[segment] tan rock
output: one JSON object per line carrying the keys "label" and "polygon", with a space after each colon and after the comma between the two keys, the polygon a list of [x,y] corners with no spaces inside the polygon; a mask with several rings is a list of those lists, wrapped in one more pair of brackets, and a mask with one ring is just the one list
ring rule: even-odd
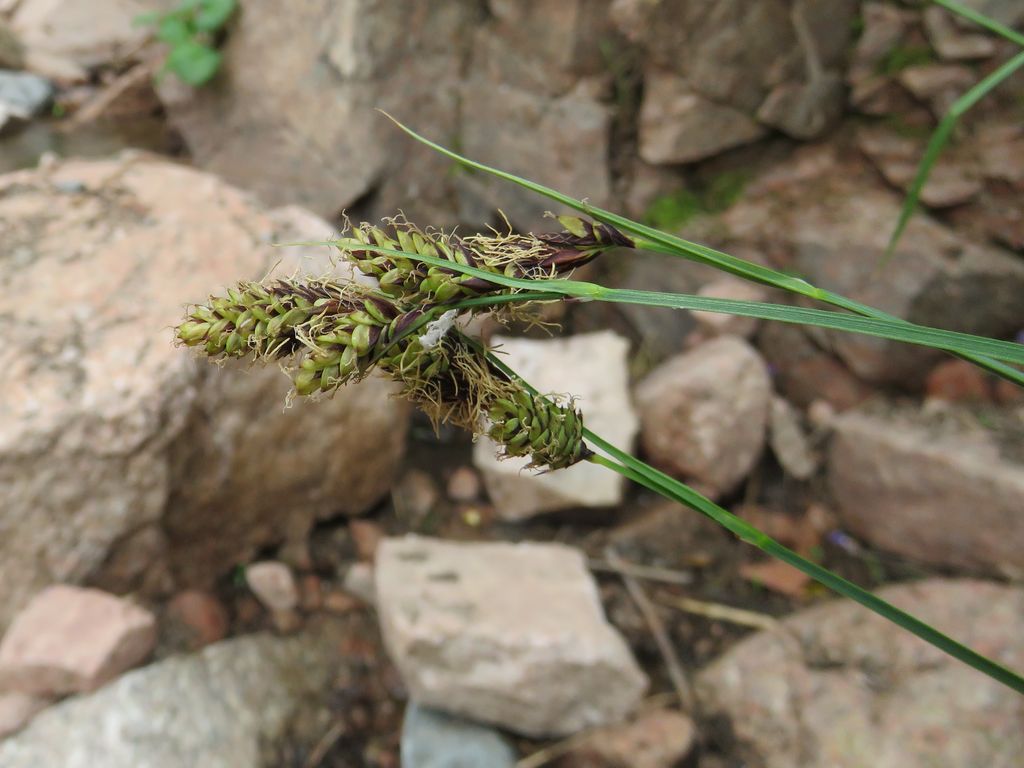
{"label": "tan rock", "polygon": [[247,584],[263,605],[272,612],[286,612],[294,610],[298,606],[299,600],[298,588],[291,570],[284,563],[273,561],[262,561],[247,566],[245,570]]}
{"label": "tan rock", "polygon": [[560,735],[620,720],[638,703],[647,683],[621,636],[605,620],[594,581],[580,552],[555,544],[456,543],[415,537],[382,541],[376,572],[378,608],[386,645],[415,701],[533,736]]}
{"label": "tan rock", "polygon": [[672,473],[700,482],[709,492],[717,494],[728,492],[737,486],[760,458],[764,446],[771,390],[765,363],[751,346],[737,337],[725,336],[708,342],[691,351],[675,356],[657,368],[641,381],[636,390],[637,406],[641,422],[641,441],[651,461]]}
{"label": "tan rock", "polygon": [[645,79],[645,93],[639,119],[639,154],[644,161],[654,164],[693,162],[716,154],[724,150],[752,142],[764,135],[765,129],[756,123],[751,116],[735,108],[712,101],[693,91],[688,81],[669,73],[656,70],[648,73]]}
{"label": "tan rock", "polygon": [[589,734],[580,746],[571,753],[579,759],[598,759],[599,765],[628,766],[632,768],[676,768],[691,752],[696,742],[697,732],[695,723],[687,715],[672,710],[662,709],[643,713],[635,720],[627,724],[599,729]]}
{"label": "tan rock", "polygon": [[0,643],[0,689],[39,695],[55,695],[94,690],[145,659],[154,648],[156,640],[156,621],[149,612],[124,600],[96,590],[60,585],[44,589],[17,616]]}
{"label": "tan rock", "polygon": [[[0,176],[0,226],[8,259],[0,283],[0,336],[9,341],[0,348],[0,583],[6,585],[0,607],[0,627],[37,590],[52,582],[112,581],[118,590],[207,586],[234,563],[248,561],[263,547],[303,534],[321,516],[362,512],[388,490],[392,469],[403,449],[407,410],[390,396],[393,386],[371,379],[318,403],[302,401],[284,408],[290,382],[274,367],[212,366],[173,344],[172,326],[181,320],[184,306],[241,279],[290,274],[311,262],[303,253],[269,247],[271,241],[324,236],[331,227],[311,215],[269,218],[250,198],[209,175],[156,159],[127,155],[116,160],[59,162],[49,168]],[[63,309],[40,323],[39,311],[56,300]],[[173,582],[150,576],[161,571],[173,574]]]}
{"label": "tan rock", "polygon": [[776,458],[788,474],[799,480],[807,480],[817,471],[819,460],[811,445],[800,418],[798,411],[784,399],[774,395],[771,401],[769,417],[769,443]]}
{"label": "tan rock", "polygon": [[[593,205],[606,206],[611,202],[611,181],[607,160],[609,150],[611,113],[595,92],[597,81],[581,81],[569,92],[556,96],[548,96],[526,89],[477,77],[469,80],[461,89],[463,103],[473,104],[472,115],[462,128],[462,152],[476,160],[531,179],[573,196],[590,200]],[[539,231],[549,230],[552,224],[545,216],[551,203],[533,193],[502,181],[477,174],[458,174],[455,178],[463,219],[486,223],[498,209],[518,228]]]}
{"label": "tan rock", "polygon": [[133,53],[150,34],[150,30],[134,23],[134,19],[142,13],[172,7],[175,3],[170,0],[157,0],[150,2],[143,0],[21,0],[12,18],[12,24],[27,48],[47,55],[64,59],[82,67],[89,68],[113,63]]}
{"label": "tan rock", "polygon": [[1024,517],[1020,513],[1024,490],[1024,466],[1003,455],[992,436],[977,426],[966,430],[952,420],[948,423],[907,412],[874,414],[848,411],[833,422],[834,434],[828,454],[828,481],[844,527],[878,547],[931,564],[990,573],[1021,574],[1024,570],[1024,550],[1018,545],[1024,538]]}
{"label": "tan rock", "polygon": [[[895,625],[848,600],[835,600],[802,611],[784,620],[782,630],[762,631],[741,641],[698,675],[697,688],[706,717],[727,717],[736,740],[750,762],[770,768],[828,768],[857,765],[884,768],[985,766],[1007,768],[1018,765],[1024,745],[1024,701],[1017,693],[948,656]],[[1020,588],[981,581],[933,579],[883,588],[878,596],[1015,670],[1024,664],[1024,593]]]}
{"label": "tan rock", "polygon": [[429,9],[414,0],[379,5],[371,0],[319,0],[285,7],[275,0],[247,0],[223,47],[222,79],[231,87],[192,89],[168,78],[158,88],[170,120],[184,138],[197,164],[232,183],[253,191],[270,205],[299,204],[323,216],[334,217],[373,191],[371,218],[394,214],[399,207],[414,221],[438,225],[452,223],[450,161],[410,140],[373,108],[383,109],[415,125],[415,129],[443,142],[458,133],[458,81],[481,9],[478,3],[461,0]]}
{"label": "tan rock", "polygon": [[461,466],[454,471],[449,479],[447,486],[448,497],[454,501],[469,502],[478,499],[481,491],[481,482],[479,477],[473,469],[467,466]]}
{"label": "tan rock", "polygon": [[[493,341],[507,364],[542,393],[565,394],[578,398],[577,406],[583,413],[586,426],[620,448],[629,450],[636,435],[637,420],[629,399],[627,361],[628,341],[612,332],[606,331],[543,341],[495,337]],[[563,470],[539,474],[526,468],[529,457],[498,459],[499,447],[483,436],[475,443],[473,458],[499,516],[509,520],[523,519],[544,512],[575,507],[594,507],[611,506],[622,500],[624,484],[620,475],[585,461]]]}
{"label": "tan rock", "polygon": [[995,53],[996,47],[993,39],[983,34],[967,33],[957,28],[952,14],[940,6],[930,6],[923,11],[924,27],[930,42],[940,57],[945,60],[966,60],[983,59]]}

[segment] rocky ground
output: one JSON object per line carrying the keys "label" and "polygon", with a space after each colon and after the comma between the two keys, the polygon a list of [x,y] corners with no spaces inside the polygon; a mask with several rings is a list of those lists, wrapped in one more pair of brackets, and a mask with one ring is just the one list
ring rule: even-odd
{"label": "rocky ground", "polygon": [[[1024,728],[1021,698],[733,538],[712,523],[590,464],[540,476],[494,456],[493,444],[428,424],[373,378],[319,402],[288,402],[288,380],[275,368],[211,367],[171,344],[183,307],[237,280],[336,269],[324,247],[274,248],[272,243],[329,238],[346,212],[373,220],[401,209],[419,223],[477,229],[506,217],[520,228],[550,228],[544,201],[455,168],[386,125],[376,106],[470,155],[922,323],[1010,339],[1024,333],[1024,81],[1018,74],[966,118],[922,194],[923,205],[889,262],[881,257],[929,132],[955,98],[1014,53],[1013,47],[935,8],[896,2],[550,0],[387,4],[244,0],[221,43],[223,71],[200,91],[154,75],[163,54],[130,19],[150,6],[138,0],[0,0],[0,518],[0,766],[168,766],[576,767],[1016,766]],[[1023,669],[1024,397],[963,362],[917,347],[720,315],[590,303],[547,308],[562,330],[478,328],[539,389],[575,394],[592,429],[702,491],[788,545],[1011,667]],[[791,299],[685,261],[615,252],[586,267],[586,279],[622,287],[776,302]],[[1024,6],[1000,0],[975,0],[970,5],[1012,26],[1024,24]]]}

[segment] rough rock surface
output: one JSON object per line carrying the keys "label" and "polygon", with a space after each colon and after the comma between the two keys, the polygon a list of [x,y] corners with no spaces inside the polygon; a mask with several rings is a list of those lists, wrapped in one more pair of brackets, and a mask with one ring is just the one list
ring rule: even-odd
{"label": "rough rock surface", "polygon": [[126,675],[96,693],[67,700],[42,713],[22,732],[0,744],[0,764],[7,768],[39,768],[50,765],[65,768],[179,768],[183,766],[208,766],[212,768],[269,768],[286,764],[278,749],[290,737],[313,742],[330,724],[325,705],[338,664],[337,632],[313,631],[288,640],[258,634],[215,644],[194,655],[173,657]]}
{"label": "rough rock surface", "polygon": [[94,690],[144,660],[156,645],[156,620],[150,612],[127,601],[94,589],[57,585],[43,590],[17,615],[0,643],[0,689],[38,695],[55,695]]}
{"label": "rough rock surface", "polygon": [[819,461],[802,424],[799,412],[784,398],[772,396],[769,417],[769,443],[776,458],[787,473],[797,479],[806,480],[813,476],[819,465]]}
{"label": "rough rock surface", "polygon": [[[775,266],[791,269],[814,284],[916,323],[994,337],[1012,334],[1024,326],[1024,264],[1007,251],[969,241],[920,212],[909,223],[891,259],[882,260],[900,208],[901,199],[865,172],[862,165],[844,164],[824,150],[812,149],[794,156],[788,166],[767,173],[746,187],[744,197],[720,218],[728,233],[727,251],[738,245],[755,247],[773,255]],[[932,362],[943,354],[935,350],[854,334],[813,330],[822,347],[834,351],[863,381],[913,387],[922,383]]]}
{"label": "rough rock surface", "polygon": [[374,110],[383,109],[412,124],[419,132],[450,145],[457,132],[459,81],[473,27],[480,19],[479,3],[461,0],[430,8],[412,0],[379,5],[371,0],[318,0],[289,7],[286,13],[275,0],[250,0],[234,21],[223,51],[223,69],[216,82],[195,91],[168,79],[159,89],[171,121],[183,135],[198,164],[230,182],[252,190],[270,204],[298,203],[329,218],[373,194],[377,213],[393,215],[400,206],[413,221],[439,225],[451,221],[440,217],[439,208],[446,212],[451,191],[446,175],[451,162],[412,141]]}
{"label": "rough rock surface", "polygon": [[360,512],[385,492],[404,442],[406,410],[389,396],[393,388],[373,379],[341,391],[334,399],[283,406],[291,383],[273,366],[246,371],[245,364],[218,368],[173,345],[172,327],[182,316],[184,306],[241,279],[259,279],[278,263],[277,275],[303,268],[302,253],[268,247],[273,238],[320,237],[329,227],[310,215],[276,222],[245,195],[206,174],[146,157],[128,155],[110,161],[69,161],[0,177],[0,228],[4,245],[0,259],[0,457],[0,582],[6,586],[0,605],[0,628],[33,593],[49,583],[90,581],[112,591],[169,590],[174,584],[202,585],[271,542],[304,533],[317,516]]}
{"label": "rough rock surface", "polygon": [[751,3],[744,0],[666,0],[660,3],[643,0],[614,0],[609,13],[620,30],[641,49],[645,68],[645,89],[640,121],[640,156],[652,163],[685,163],[752,140],[766,132],[766,126],[778,128],[794,137],[805,139],[821,135],[840,114],[842,103],[842,68],[857,3],[850,0],[830,3],[772,0]]}
{"label": "rough rock surface", "polygon": [[[575,396],[587,427],[622,449],[629,450],[637,432],[637,419],[629,399],[627,359],[628,341],[612,332],[604,331],[544,341],[495,337],[492,341],[507,364],[542,393]],[[624,484],[621,477],[599,466],[584,462],[563,470],[539,474],[524,469],[530,459],[497,459],[498,447],[487,438],[480,438],[474,448],[474,463],[481,472],[488,492],[500,516],[506,519],[521,519],[544,512],[567,508],[610,506],[621,502]]]}
{"label": "rough rock surface", "polygon": [[605,620],[595,584],[579,551],[557,544],[454,543],[415,537],[384,540],[379,547],[376,570],[377,606],[387,647],[415,701],[533,736],[564,735],[592,726],[619,721],[637,704],[647,682],[622,637]]}
{"label": "rough rock surface", "polygon": [[490,768],[514,768],[516,761],[516,753],[502,736],[492,728],[411,703],[404,715],[401,739],[401,765],[405,768],[474,768],[478,766]]}
{"label": "rough rock surface", "polygon": [[21,0],[12,18],[12,25],[27,49],[86,68],[112,63],[124,57],[138,47],[150,34],[149,30],[133,23],[134,18],[143,13],[175,6],[173,0],[44,0]]}
{"label": "rough rock surface", "polygon": [[709,157],[727,149],[752,142],[765,134],[765,129],[739,109],[716,103],[688,89],[687,83],[684,79],[670,73],[652,71],[647,74],[645,81],[647,88],[639,119],[639,154],[644,161],[654,164],[685,163]]}
{"label": "rough rock surface", "polygon": [[[1024,702],[1019,695],[852,602],[841,600],[810,608],[783,621],[781,631],[762,632],[745,639],[699,674],[697,687],[707,716],[726,715],[748,763],[774,768],[832,768],[836,766],[883,768],[960,768],[965,765],[1010,768],[1019,764],[1024,744]],[[886,587],[878,595],[1011,668],[1024,668],[1024,590],[980,581],[929,581]]]}
{"label": "rough rock surface", "polygon": [[697,481],[710,493],[719,494],[732,490],[747,474],[759,458],[764,446],[771,390],[765,363],[751,346],[737,337],[725,336],[708,342],[691,351],[674,357],[657,368],[641,381],[636,390],[637,406],[641,422],[641,442],[647,454],[654,463],[672,473]]}
{"label": "rough rock surface", "polygon": [[660,709],[641,714],[633,722],[598,729],[589,734],[572,753],[575,759],[572,764],[590,765],[589,760],[595,760],[598,766],[628,766],[632,768],[676,768],[690,754],[696,741],[697,731],[695,723],[687,715],[672,710]]}
{"label": "rough rock surface", "polygon": [[54,86],[45,79],[30,73],[9,71],[0,69],[0,118],[11,117],[27,120],[39,114],[52,98]]}
{"label": "rough rock surface", "polygon": [[1021,514],[1021,501],[1024,497],[1024,464],[1003,454],[992,434],[974,423],[972,428],[907,413],[848,412],[836,419],[828,460],[828,480],[843,522],[850,531],[881,548],[936,565],[1012,575],[1024,572],[1024,555],[1019,544],[1024,538],[1024,518]]}

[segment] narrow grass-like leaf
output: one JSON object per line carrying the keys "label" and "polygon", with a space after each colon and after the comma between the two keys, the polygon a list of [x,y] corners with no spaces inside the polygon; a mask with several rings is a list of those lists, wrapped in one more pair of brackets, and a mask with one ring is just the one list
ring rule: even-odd
{"label": "narrow grass-like leaf", "polygon": [[[500,178],[544,196],[634,236],[635,247],[689,259],[712,266],[745,279],[779,288],[847,310],[861,316],[902,322],[906,321],[872,307],[812,285],[808,282],[661,231],[576,199],[543,185],[469,159],[422,136],[389,115],[383,113],[408,135],[443,155],[465,166]],[[986,356],[964,354],[963,358],[1024,388],[1024,376],[1020,372]]]}
{"label": "narrow grass-like leaf", "polygon": [[883,263],[891,257],[902,234],[919,205],[920,194],[940,154],[948,141],[957,121],[982,98],[1024,65],[1024,50],[987,76],[956,100],[940,122],[931,136],[914,178],[904,200],[896,226],[888,244]]}
{"label": "narrow grass-like leaf", "polygon": [[[608,457],[595,456],[590,460],[617,472],[653,491],[705,515],[744,541],[757,547],[766,553],[794,567],[835,592],[858,603],[955,658],[1019,693],[1024,694],[1024,677],[1010,669],[958,642],[928,624],[825,568],[802,557],[773,539],[746,521],[734,515],[689,487],[619,449],[590,430],[585,428],[584,435],[590,446],[604,452]],[[517,381],[534,394],[539,393],[495,355],[490,354],[489,359],[494,366]]]}
{"label": "narrow grass-like leaf", "polygon": [[[549,300],[561,297],[730,314],[861,334],[938,349],[952,353],[985,355],[1008,362],[1024,365],[1024,345],[1010,342],[912,324],[902,321],[862,317],[831,311],[777,304],[679,294],[609,288],[589,282],[559,279],[546,280],[513,278],[435,257],[366,244],[358,249],[411,259],[480,278],[502,286],[530,292],[530,294],[515,294],[519,301],[539,300],[532,297],[539,293]],[[337,245],[339,241],[302,242],[301,245]],[[484,297],[480,304],[494,303],[493,298]]]}
{"label": "narrow grass-like leaf", "polygon": [[967,19],[990,31],[995,33],[1019,45],[1024,46],[1024,35],[1017,31],[1005,25],[953,0],[932,0],[935,4],[943,7],[950,11]]}

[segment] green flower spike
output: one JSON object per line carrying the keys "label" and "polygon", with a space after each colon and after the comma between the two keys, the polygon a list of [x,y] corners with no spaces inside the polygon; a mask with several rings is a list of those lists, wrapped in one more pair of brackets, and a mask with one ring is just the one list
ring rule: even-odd
{"label": "green flower spike", "polygon": [[530,455],[532,467],[565,468],[587,458],[592,453],[583,442],[583,416],[572,404],[562,405],[540,396],[533,396],[524,390],[516,389],[507,396],[497,398],[490,408],[491,426],[487,436],[504,447],[504,455],[509,457]]}

